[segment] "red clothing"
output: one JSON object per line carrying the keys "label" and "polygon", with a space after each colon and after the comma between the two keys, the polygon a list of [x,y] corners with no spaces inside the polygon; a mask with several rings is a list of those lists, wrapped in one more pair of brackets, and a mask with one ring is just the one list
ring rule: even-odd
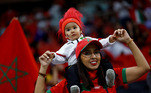
{"label": "red clothing", "polygon": [[[109,93],[116,93],[116,88],[120,85],[124,85],[124,82],[127,83],[126,78],[125,68],[114,68],[114,70],[117,75],[116,79],[115,80],[115,85],[111,88],[107,88],[108,92]],[[66,88],[67,82],[65,78],[64,80],[63,80],[59,83],[53,87],[49,90],[48,89],[47,93],[69,93],[67,87]],[[90,90],[85,89],[87,88],[82,87],[82,91],[83,89],[82,93],[108,93],[105,91],[107,90],[102,87],[103,86],[98,85],[98,78],[97,78],[93,80],[92,81],[94,85],[94,86],[95,87]],[[92,73],[89,72],[91,78],[92,77],[93,78],[94,77]],[[81,84],[82,86],[82,83]]]}

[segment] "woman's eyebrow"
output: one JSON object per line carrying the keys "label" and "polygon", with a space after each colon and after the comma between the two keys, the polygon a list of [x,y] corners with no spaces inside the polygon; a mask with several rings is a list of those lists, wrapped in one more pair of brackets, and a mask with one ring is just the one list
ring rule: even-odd
{"label": "woman's eyebrow", "polygon": [[[84,52],[91,52],[91,50],[87,49],[87,50],[82,51]],[[92,51],[97,51],[99,49],[95,49]]]}

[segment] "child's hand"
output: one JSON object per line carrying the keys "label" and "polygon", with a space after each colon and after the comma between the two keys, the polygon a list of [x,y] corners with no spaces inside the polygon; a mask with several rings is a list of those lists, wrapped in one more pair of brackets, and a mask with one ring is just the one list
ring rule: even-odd
{"label": "child's hand", "polygon": [[128,43],[131,39],[129,35],[125,29],[117,29],[119,30],[115,30],[114,35],[116,39],[117,40],[121,42]]}
{"label": "child's hand", "polygon": [[39,60],[41,64],[41,66],[47,69],[47,68],[52,61],[53,58],[55,57],[54,52],[46,51],[44,54],[39,57]]}
{"label": "child's hand", "polygon": [[115,42],[117,40],[115,36],[114,35],[114,34],[110,36],[109,41],[111,43]]}
{"label": "child's hand", "polygon": [[120,35],[122,33],[116,33],[119,31],[115,30],[113,34],[113,35],[110,36],[109,41],[111,43],[115,42]]}

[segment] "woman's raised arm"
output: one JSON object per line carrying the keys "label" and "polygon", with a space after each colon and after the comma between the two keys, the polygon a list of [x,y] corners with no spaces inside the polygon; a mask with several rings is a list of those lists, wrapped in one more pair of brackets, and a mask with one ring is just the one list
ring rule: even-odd
{"label": "woman's raised arm", "polygon": [[[143,75],[150,70],[150,67],[148,63],[143,55],[137,46],[133,41],[133,39],[131,39],[126,30],[122,29],[118,29],[116,33],[117,33],[118,36],[119,32],[121,34],[118,38],[118,40],[126,43],[129,47],[132,52],[136,62],[137,66],[126,68],[126,78],[128,83],[131,82],[132,82],[137,79],[141,77]],[[129,60],[126,61],[129,62]]]}
{"label": "woman's raised arm", "polygon": [[39,72],[39,76],[38,76],[35,88],[35,92],[33,93],[45,93],[45,77],[47,69],[50,63],[51,63],[54,56],[54,53],[49,51],[46,51],[43,55],[39,57],[39,62],[40,60],[41,66]]}

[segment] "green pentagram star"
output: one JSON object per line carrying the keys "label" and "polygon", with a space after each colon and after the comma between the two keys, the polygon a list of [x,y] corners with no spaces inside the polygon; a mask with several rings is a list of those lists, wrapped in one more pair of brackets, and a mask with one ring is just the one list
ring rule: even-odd
{"label": "green pentagram star", "polygon": [[[17,79],[24,76],[28,74],[28,73],[17,69],[17,57],[16,57],[13,62],[12,62],[10,66],[8,66],[0,64],[0,70],[1,72],[2,70],[3,75],[0,79],[0,84],[2,84],[8,82],[9,82],[15,91],[17,91]],[[7,74],[10,69],[15,70],[15,77],[13,78],[9,78],[7,75]],[[24,73],[22,75],[18,76],[17,77],[17,72],[19,72]],[[3,67],[7,68],[6,72],[4,72],[4,71],[1,67]],[[15,86],[13,85],[11,81],[14,80],[15,80]],[[6,80],[2,82],[2,81],[5,76],[7,80]],[[12,66],[15,62],[15,68],[12,67]]]}

